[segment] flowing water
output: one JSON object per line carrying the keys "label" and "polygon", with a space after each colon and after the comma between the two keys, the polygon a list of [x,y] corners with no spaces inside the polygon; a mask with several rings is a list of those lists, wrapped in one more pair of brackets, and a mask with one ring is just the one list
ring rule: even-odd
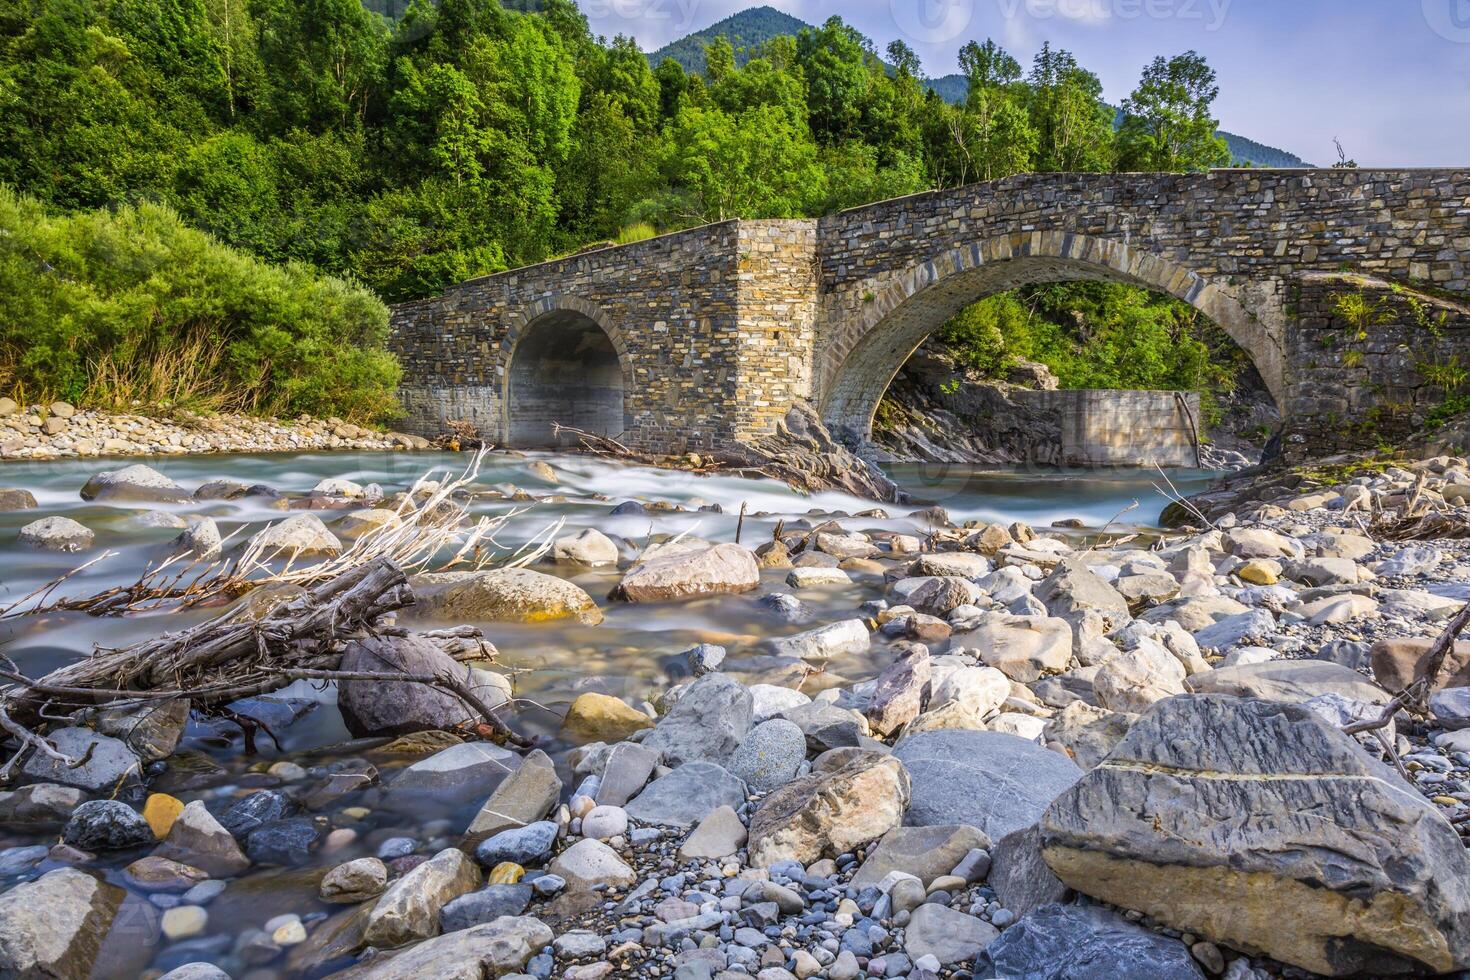
{"label": "flowing water", "polygon": [[[489,492],[472,500],[471,513],[493,515],[524,509],[498,538],[507,549],[531,540],[561,520],[566,534],[590,526],[630,543],[625,555],[651,539],[682,533],[714,541],[740,540],[751,547],[769,539],[776,522],[840,516],[848,530],[923,530],[909,512],[926,503],[943,506],[955,522],[1021,520],[1041,529],[1060,519],[1080,519],[1086,529],[1150,528],[1167,501],[1153,486],[1164,482],[1156,471],[983,470],[955,465],[894,467],[892,474],[916,499],[911,505],[884,505],[881,517],[871,502],[832,492],[805,497],[776,482],[666,471],[565,454],[498,454],[487,457],[477,480]],[[611,570],[568,572],[604,609],[602,625],[477,623],[499,650],[496,668],[513,672],[516,695],[524,699],[517,723],[561,759],[565,747],[554,740],[559,714],[576,694],[592,689],[638,702],[654,697],[685,671],[679,654],[700,641],[726,645],[734,665],[759,653],[759,641],[809,628],[783,621],[758,599],[764,592],[785,591],[784,571],[764,570],[762,588],[747,594],[648,606],[606,601],[619,573]],[[88,558],[113,553],[64,585],[66,592],[87,593],[133,580],[146,564],[171,554],[176,530],[141,526],[139,516],[151,510],[213,517],[235,548],[257,529],[286,515],[264,499],[172,504],[92,504],[81,500],[77,491],[90,475],[117,463],[72,460],[0,466],[0,486],[27,488],[38,498],[38,510],[0,514],[0,606],[11,603]],[[167,772],[154,786],[172,786],[183,799],[230,797],[272,783],[265,766],[283,756],[310,764],[351,755],[362,746],[331,748],[350,739],[336,711],[331,687],[298,683],[277,695],[318,702],[317,708],[278,732],[283,752],[264,742],[261,756],[248,756],[235,726],[217,721],[193,720],[184,743],[196,774]],[[406,488],[430,467],[457,476],[470,458],[460,454],[325,453],[184,457],[147,462],[190,490],[211,478],[267,484],[289,494],[305,493],[325,476],[381,484],[389,493]],[[83,655],[95,645],[121,646],[219,614],[218,608],[101,619],[79,613],[54,613],[0,623],[0,649],[32,677]],[[312,909],[316,879],[275,871],[232,886],[236,930],[259,924],[284,907]],[[16,544],[16,530],[36,517],[67,515],[97,532],[95,546],[76,555],[34,551]],[[811,626],[851,617],[858,603],[877,594],[881,582],[859,580],[850,586],[803,590]],[[872,654],[831,663],[807,690],[867,679],[889,659],[876,644]],[[449,839],[464,826],[399,819],[367,820],[361,854],[390,833],[440,831]],[[612,504],[626,500],[667,501],[688,509],[610,516]],[[1174,487],[1186,494],[1203,488],[1214,474],[1201,471],[1170,471]],[[559,476],[554,485],[528,470],[530,459],[544,459]],[[263,887],[275,897],[256,906],[239,901]],[[517,502],[507,499],[517,487],[542,500]],[[37,842],[0,832],[0,846]],[[359,855],[353,851],[320,859],[326,866]],[[178,965],[165,950],[154,964]],[[330,527],[338,512],[317,511]]]}

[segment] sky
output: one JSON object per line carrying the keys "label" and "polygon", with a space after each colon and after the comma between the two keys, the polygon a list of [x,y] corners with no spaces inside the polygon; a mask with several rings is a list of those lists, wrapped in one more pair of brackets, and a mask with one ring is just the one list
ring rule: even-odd
{"label": "sky", "polygon": [[[1462,166],[1470,164],[1470,0],[764,0],[770,5],[814,24],[836,14],[874,40],[880,50],[896,37],[905,40],[919,55],[931,77],[955,72],[957,51],[967,40],[993,37],[1026,65],[1045,40],[1070,51],[1103,81],[1105,98],[1117,104],[1134,88],[1144,65],[1156,56],[1196,50],[1217,70],[1221,92],[1215,108],[1222,128],[1324,165],[1336,160],[1334,136],[1361,166]],[[578,0],[597,34],[632,34],[648,52],[762,0]]]}

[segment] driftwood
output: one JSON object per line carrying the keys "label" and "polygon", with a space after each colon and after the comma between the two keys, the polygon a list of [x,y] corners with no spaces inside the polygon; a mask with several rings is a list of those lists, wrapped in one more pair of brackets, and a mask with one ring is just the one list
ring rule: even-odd
{"label": "driftwood", "polygon": [[[97,649],[92,656],[32,680],[7,660],[0,677],[10,685],[0,689],[0,728],[21,743],[21,750],[53,751],[31,730],[61,714],[165,700],[188,699],[195,708],[217,707],[242,698],[276,691],[296,679],[397,681],[428,684],[455,694],[482,717],[482,726],[494,740],[524,746],[529,742],[514,732],[454,674],[359,673],[337,670],[347,641],[378,632],[377,619],[414,601],[405,573],[387,558],[379,558],[312,587],[304,594],[277,606],[254,620],[240,607],[209,621],[118,649]],[[466,630],[445,633],[454,639],[472,639]],[[0,773],[8,774],[19,752]]]}
{"label": "driftwood", "polygon": [[1342,730],[1349,735],[1364,732],[1378,732],[1387,727],[1399,710],[1407,710],[1422,715],[1429,714],[1428,701],[1444,668],[1445,663],[1459,636],[1470,624],[1470,603],[1467,603],[1450,621],[1427,653],[1423,673],[1389,701],[1377,718],[1345,726]]}
{"label": "driftwood", "polygon": [[1390,519],[1381,519],[1373,525],[1372,534],[1379,539],[1397,541],[1433,541],[1443,539],[1461,539],[1470,538],[1470,517],[1463,511],[1453,512],[1432,512],[1418,516],[1402,516]]}

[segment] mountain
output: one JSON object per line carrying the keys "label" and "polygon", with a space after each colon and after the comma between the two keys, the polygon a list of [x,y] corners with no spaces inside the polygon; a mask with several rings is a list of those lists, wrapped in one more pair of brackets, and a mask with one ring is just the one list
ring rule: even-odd
{"label": "mountain", "polygon": [[758,46],[776,37],[795,34],[811,25],[797,18],[769,6],[760,6],[741,11],[714,24],[707,28],[670,43],[649,55],[649,62],[656,67],[666,58],[672,58],[683,66],[686,71],[701,72],[704,67],[704,46],[717,37],[725,36],[737,51],[737,63],[743,64],[748,57],[740,52],[742,48]]}
{"label": "mountain", "polygon": [[[737,51],[737,61],[742,63],[747,59],[739,53],[743,47],[756,46],[780,35],[794,35],[810,24],[767,5],[741,11],[704,29],[669,44],[647,56],[655,67],[666,57],[672,57],[688,71],[702,71],[704,64],[703,46],[718,36],[725,36]],[[1288,168],[1311,166],[1299,157],[1287,151],[1265,145],[1245,137],[1222,130],[1218,133],[1226,140],[1235,166]],[[946,101],[955,104],[963,101],[967,93],[967,80],[960,73],[925,80],[924,85]]]}

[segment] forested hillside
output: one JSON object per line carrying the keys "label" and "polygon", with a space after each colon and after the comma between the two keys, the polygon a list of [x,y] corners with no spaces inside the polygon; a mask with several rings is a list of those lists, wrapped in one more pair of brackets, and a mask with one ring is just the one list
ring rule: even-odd
{"label": "forested hillside", "polygon": [[650,63],[656,66],[668,57],[679,63],[687,72],[702,73],[705,67],[705,46],[716,38],[724,38],[735,48],[737,64],[743,65],[755,49],[780,36],[795,36],[802,30],[813,26],[804,21],[767,5],[743,10],[712,25],[668,44],[649,55]]}
{"label": "forested hillside", "polygon": [[[630,39],[597,40],[572,0],[444,0],[412,3],[392,22],[351,0],[31,0],[0,9],[0,182],[31,197],[50,215],[158,204],[174,219],[253,259],[362,282],[389,302],[431,294],[456,281],[613,239],[624,240],[725,218],[810,216],[906,193],[1031,171],[1206,168],[1231,160],[1210,111],[1217,91],[1213,70],[1193,51],[1149,63],[1117,126],[1096,77],[1066,52],[1043,45],[1028,67],[992,42],[968,42],[959,54],[967,94],[958,105],[925,91],[916,54],[896,40],[883,51],[838,18],[760,43],[742,64],[729,40],[714,37],[696,74],[667,58],[654,67]],[[21,271],[42,294],[55,266],[38,260]],[[20,364],[29,354],[20,343],[0,364]],[[774,31],[791,25],[771,10],[762,20]]]}

